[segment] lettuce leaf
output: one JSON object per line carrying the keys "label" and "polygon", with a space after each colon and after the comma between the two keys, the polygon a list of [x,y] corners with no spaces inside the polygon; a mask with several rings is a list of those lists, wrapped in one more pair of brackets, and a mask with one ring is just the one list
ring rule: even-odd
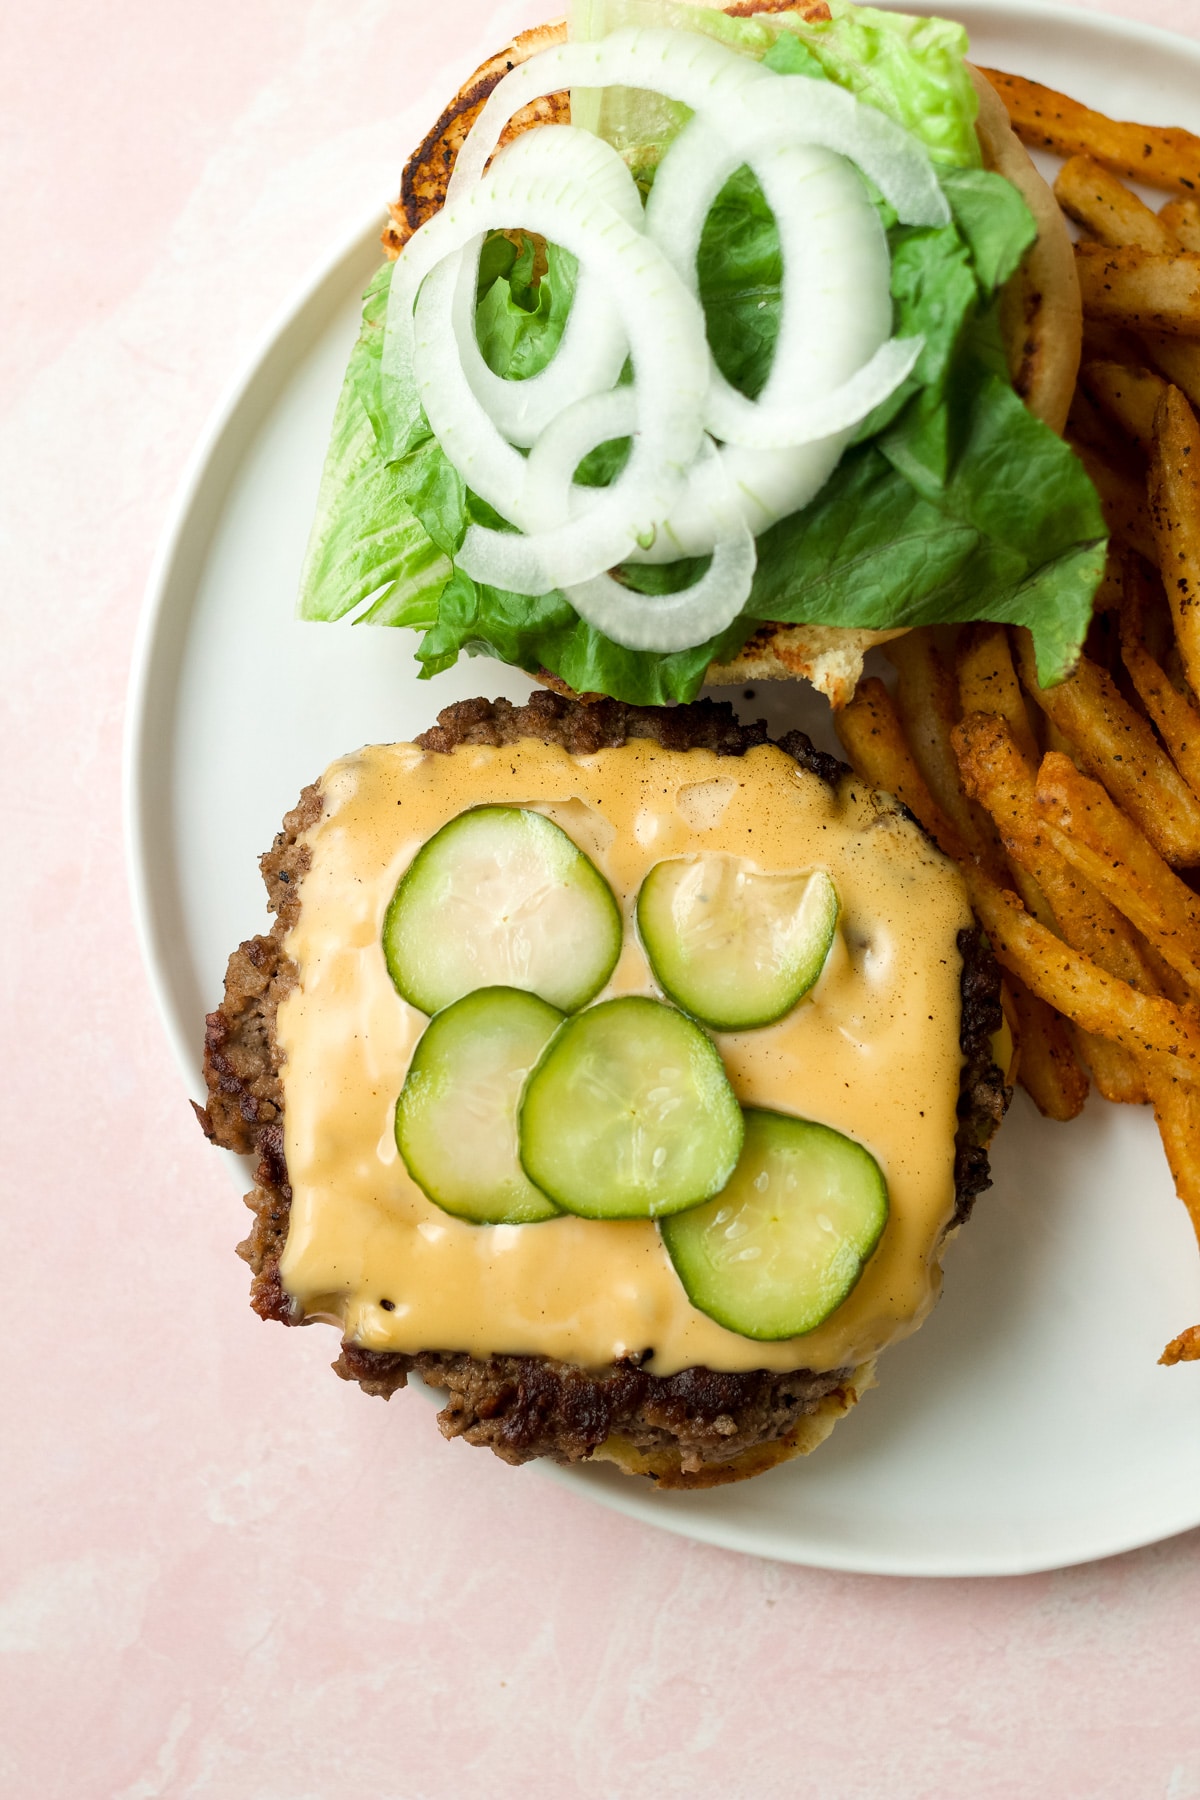
{"label": "lettuce leaf", "polygon": [[[686,29],[707,35],[783,73],[826,77],[880,110],[919,138],[940,167],[977,167],[981,157],[973,129],[979,102],[966,64],[968,38],[964,27],[946,19],[918,17],[851,4],[851,0],[828,0],[829,20],[807,20],[792,12],[735,18],[713,8],[674,0],[575,0],[571,15],[571,36],[587,41],[623,27]],[[573,118],[604,136],[622,152],[661,150],[688,116],[687,110],[653,95],[616,89],[572,95]]]}

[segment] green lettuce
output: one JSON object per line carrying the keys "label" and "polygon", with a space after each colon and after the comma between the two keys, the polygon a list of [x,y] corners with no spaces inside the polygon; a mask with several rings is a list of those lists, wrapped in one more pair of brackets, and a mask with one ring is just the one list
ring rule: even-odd
{"label": "green lettuce", "polygon": [[[925,127],[941,136],[939,175],[953,218],[941,228],[903,227],[876,196],[890,242],[895,330],[926,340],[910,380],[864,421],[834,475],[810,505],[759,537],[757,574],[744,613],[720,639],[672,657],[624,650],[581,621],[562,595],[518,596],[475,583],[453,564],[469,523],[504,524],[463,482],[432,435],[416,394],[383,393],[380,366],[390,264],[371,283],[336,416],[301,593],[301,617],[334,620],[364,605],[358,621],[409,626],[424,633],[417,655],[423,677],[450,667],[461,653],[490,655],[533,672],[551,671],[578,691],[602,692],[639,704],[691,699],[712,660],[727,660],[763,621],[879,627],[987,619],[1026,624],[1033,630],[1041,680],[1052,683],[1069,671],[1079,653],[1104,560],[1105,528],[1095,493],[1070,449],[1028,413],[1012,390],[996,320],[997,295],[1034,239],[1035,224],[1017,190],[964,155],[946,120],[952,113],[973,143],[974,94],[962,68],[958,28],[850,7],[836,0],[829,23],[811,27],[783,14],[742,20],[707,12],[708,29],[777,65],[829,79],[853,49],[862,97],[879,103],[863,71],[888,87],[891,114],[936,89]],[[696,263],[714,359],[729,381],[754,398],[767,380],[779,327],[783,269],[774,217],[752,172],[743,168],[728,183],[707,219]],[[492,235],[481,256],[476,331],[488,366],[514,380],[538,373],[558,348],[574,294],[576,265],[567,253],[516,233]],[[691,582],[704,563],[630,567],[621,576],[641,593],[667,592]],[[678,23],[694,10],[667,0],[603,0],[639,22]],[[576,474],[579,480],[602,486],[619,472],[629,445],[600,445]],[[639,178],[653,180],[652,155]]]}
{"label": "green lettuce", "polygon": [[[783,73],[826,77],[872,105],[919,138],[939,165],[977,167],[981,157],[973,129],[978,101],[966,62],[968,39],[963,26],[944,19],[911,16],[851,4],[851,0],[827,0],[830,19],[813,21],[788,13],[733,17],[710,7],[683,4],[680,0],[576,0],[571,19],[572,36],[590,41],[622,27],[677,28],[704,34]],[[615,89],[572,95],[573,119],[602,134],[623,153],[662,148],[688,115],[687,110],[653,95]]]}

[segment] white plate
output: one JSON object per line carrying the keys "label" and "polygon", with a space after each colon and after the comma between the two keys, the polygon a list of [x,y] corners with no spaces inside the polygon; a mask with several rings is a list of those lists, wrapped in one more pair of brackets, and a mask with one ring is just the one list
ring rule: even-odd
{"label": "white plate", "polygon": [[[952,1252],[944,1301],[920,1335],[884,1358],[882,1382],[815,1458],[713,1494],[664,1495],[599,1467],[559,1476],[595,1499],[670,1530],[738,1550],[827,1567],[911,1575],[1006,1574],[1071,1564],[1153,1541],[1200,1523],[1200,1367],[1158,1368],[1162,1343],[1200,1315],[1200,1261],[1147,1112],[1093,1105],[1072,1127],[1046,1125],[1020,1095],[994,1155],[995,1184]],[[430,724],[437,708],[477,692],[523,697],[531,683],[495,663],[472,661],[418,686],[409,633],[295,624],[292,607],[331,414],[358,317],[357,297],[378,260],[375,218],[271,333],[198,452],[149,592],[131,691],[127,768],[132,879],[147,963],[179,1061],[197,1094],[203,1013],[219,994],[227,951],[265,922],[256,859],[301,788],[338,755],[363,742],[408,738]],[[1121,116],[1200,126],[1200,47],[1142,29],[1047,7],[961,4],[978,60],[1044,78]],[[798,687],[764,688],[743,712],[824,729],[823,707]]]}

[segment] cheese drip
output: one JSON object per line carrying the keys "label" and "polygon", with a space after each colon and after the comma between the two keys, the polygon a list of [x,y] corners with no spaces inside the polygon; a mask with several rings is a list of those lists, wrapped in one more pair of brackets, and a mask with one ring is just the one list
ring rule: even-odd
{"label": "cheese drip", "polygon": [[[323,777],[324,813],[305,838],[310,854],[299,919],[285,943],[300,980],[278,1011],[278,1042],[284,1054],[285,1149],[294,1198],[281,1280],[302,1314],[337,1321],[348,1337],[371,1350],[539,1354],[592,1368],[652,1352],[649,1370],[662,1376],[696,1364],[726,1370],[856,1367],[921,1323],[940,1291],[940,1245],[954,1209],[954,1137],[961,1066],[958,931],[972,919],[958,872],[884,799],[848,776],[835,792],[770,744],[733,759],[639,741],[582,758],[533,741],[436,754],[408,745],[369,748],[336,762]],[[399,878],[425,841],[465,808],[484,802],[535,807],[557,821],[594,860],[611,885],[626,920],[624,948],[604,997],[656,991],[632,918],[640,883],[656,861],[706,850],[748,858],[765,871],[828,870],[842,902],[838,931],[825,970],[809,997],[773,1027],[716,1037],[739,1101],[819,1120],[861,1141],[881,1163],[892,1211],[880,1244],[853,1293],[824,1324],[804,1337],[774,1344],[742,1339],[691,1307],[651,1222],[598,1223],[567,1216],[531,1226],[472,1227],[441,1212],[412,1182],[396,1150],[392,1125],[397,1097],[426,1018],[397,997],[380,949],[383,918]]]}

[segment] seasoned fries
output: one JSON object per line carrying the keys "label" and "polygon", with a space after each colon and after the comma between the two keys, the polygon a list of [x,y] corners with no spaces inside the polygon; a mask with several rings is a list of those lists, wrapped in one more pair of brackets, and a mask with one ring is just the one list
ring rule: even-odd
{"label": "seasoned fries", "polygon": [[1009,984],[1016,1021],[1019,1079],[1041,1113],[1062,1124],[1078,1116],[1087,1101],[1089,1082],[1074,1053],[1071,1034],[1055,1010],[1033,994],[1017,979],[1010,976]]}
{"label": "seasoned fries", "polygon": [[885,652],[898,673],[897,694],[898,710],[916,761],[941,812],[949,819],[960,841],[996,877],[1004,868],[997,837],[987,820],[966,797],[960,782],[951,735],[959,713],[956,683],[928,631],[915,631],[892,641]]}
{"label": "seasoned fries", "polygon": [[[1025,698],[1020,687],[1006,629],[999,625],[968,626],[958,642],[956,660],[961,712],[964,716],[975,713],[995,715],[1004,720],[1020,754],[1034,765],[1039,758]],[[961,771],[962,760],[956,734],[951,734]],[[974,798],[991,811],[982,795],[974,793]]]}
{"label": "seasoned fries", "polygon": [[1184,249],[1200,253],[1200,202],[1190,198],[1167,202],[1161,209],[1158,216],[1161,223],[1175,238]]}
{"label": "seasoned fries", "polygon": [[875,677],[860,682],[852,701],[834,716],[838,735],[855,769],[876,786],[894,795],[909,809],[944,852],[960,862],[968,854],[961,838],[935,801],[911,751],[893,701],[884,683]]}
{"label": "seasoned fries", "polygon": [[989,937],[998,960],[1037,995],[1080,1028],[1122,1045],[1135,1055],[1168,1058],[1181,1063],[1191,1079],[1200,1079],[1200,1020],[1163,998],[1142,994],[1068,946],[1028,913],[1015,893],[990,881],[979,869],[968,867],[964,872],[974,908]]}
{"label": "seasoned fries", "polygon": [[1143,367],[1096,359],[1085,362],[1080,371],[1080,377],[1091,396],[1148,459],[1152,455],[1155,442],[1155,413],[1168,385],[1162,377]]}
{"label": "seasoned fries", "polygon": [[1085,242],[1076,245],[1076,264],[1085,315],[1137,331],[1150,330],[1194,338],[1200,335],[1200,253],[1172,251],[1154,253],[1135,246],[1116,248]]}
{"label": "seasoned fries", "polygon": [[1110,675],[1086,657],[1081,657],[1074,674],[1052,689],[1043,689],[1037,680],[1032,644],[1025,633],[1019,633],[1019,659],[1024,686],[1070,742],[1081,761],[1127,811],[1166,860],[1179,867],[1200,863],[1200,803],[1159,745],[1149,722],[1125,700]]}
{"label": "seasoned fries", "polygon": [[1108,527],[1112,536],[1134,549],[1150,561],[1156,554],[1156,540],[1144,483],[1118,468],[1088,443],[1080,441],[1068,430],[1068,438],[1083,464],[1099,495]]}
{"label": "seasoned fries", "polygon": [[1123,663],[1150,719],[1155,725],[1177,768],[1194,793],[1200,796],[1200,708],[1190,694],[1177,690],[1145,645],[1147,622],[1144,574],[1132,558],[1125,574],[1125,600],[1121,616],[1121,646]]}
{"label": "seasoned fries", "polygon": [[1088,779],[1065,757],[1049,752],[1038,774],[1035,805],[1062,854],[1126,916],[1196,993],[1200,994],[1200,901],[1157,853],[1152,844],[1118,808],[1099,784]]}
{"label": "seasoned fries", "polygon": [[[1084,355],[1065,433],[1098,490],[1113,543],[1087,650],[1070,676],[1049,690],[1039,684],[1030,636],[996,623],[912,631],[886,648],[898,676],[894,701],[881,680],[866,680],[836,723],[854,768],[903,799],[945,852],[959,862],[975,912],[1006,975],[1006,1008],[1018,1041],[1018,1077],[1045,1116],[1066,1122],[1082,1112],[1091,1080],[1107,1101],[1151,1104],[1173,1179],[1200,1241],[1200,420],[1200,138],[1184,130],[1120,123],[1022,77],[985,71],[1024,143],[1066,158],[1054,184],[1059,205],[1081,228],[1075,256],[1084,310]],[[1159,1359],[1166,1365],[1200,1360],[1200,1324],[1174,1335]],[[1174,195],[1156,213],[1126,183],[1127,178]]]}
{"label": "seasoned fries", "polygon": [[1067,157],[1084,154],[1116,172],[1153,187],[1190,195],[1200,189],[1200,138],[1181,128],[1161,127],[1116,121],[1054,90],[1020,76],[984,68],[983,72],[1006,105],[1014,130],[1026,145]]}
{"label": "seasoned fries", "polygon": [[1156,414],[1156,445],[1150,468],[1149,498],[1159,564],[1174,618],[1178,644],[1189,683],[1194,692],[1200,690],[1200,426],[1188,402],[1177,389],[1168,389]]}
{"label": "seasoned fries", "polygon": [[1110,247],[1138,246],[1147,251],[1166,253],[1179,247],[1178,239],[1165,218],[1151,210],[1108,169],[1088,155],[1071,156],[1060,171],[1053,187],[1062,209],[1083,228],[1083,235]]}

